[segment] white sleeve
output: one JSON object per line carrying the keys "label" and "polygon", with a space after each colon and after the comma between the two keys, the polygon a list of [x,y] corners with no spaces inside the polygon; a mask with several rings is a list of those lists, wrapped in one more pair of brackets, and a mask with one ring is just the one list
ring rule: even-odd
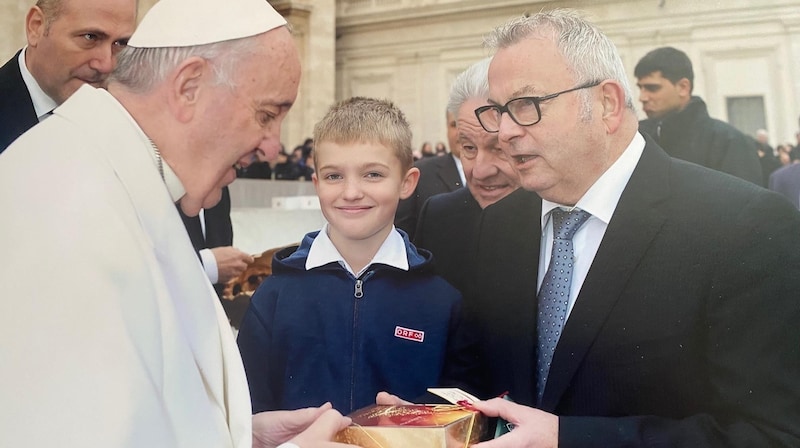
{"label": "white sleeve", "polygon": [[199,251],[199,252],[205,272],[209,279],[212,284],[216,284],[218,281],[218,268],[216,260],[211,249],[203,249]]}

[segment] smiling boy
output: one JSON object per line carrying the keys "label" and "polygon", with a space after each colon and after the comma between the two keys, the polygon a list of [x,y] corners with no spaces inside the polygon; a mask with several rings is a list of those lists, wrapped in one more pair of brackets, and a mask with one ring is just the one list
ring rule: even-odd
{"label": "smiling boy", "polygon": [[405,233],[394,228],[393,221],[399,200],[413,194],[420,172],[412,165],[411,132],[403,113],[388,101],[356,97],[334,105],[314,130],[315,151],[313,180],[327,224],[319,231],[307,234],[300,245],[278,252],[273,262],[273,274],[259,287],[243,320],[238,339],[250,387],[254,413],[267,409],[292,409],[330,401],[337,410],[346,413],[374,402],[377,392],[385,390],[401,396],[417,397],[442,380],[446,359],[452,359],[461,312],[461,294],[433,271],[431,253],[414,247]]}

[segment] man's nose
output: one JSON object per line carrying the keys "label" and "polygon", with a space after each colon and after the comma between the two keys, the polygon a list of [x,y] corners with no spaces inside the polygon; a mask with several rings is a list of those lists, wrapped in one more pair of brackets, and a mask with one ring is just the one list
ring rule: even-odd
{"label": "man's nose", "polygon": [[111,45],[113,44],[101,45],[94,49],[93,57],[89,62],[89,67],[98,72],[107,75],[114,69],[116,62],[116,57],[113,53]]}
{"label": "man's nose", "polygon": [[257,148],[256,155],[257,159],[262,162],[270,162],[276,159],[281,149],[281,147],[279,139],[269,138],[265,138]]}
{"label": "man's nose", "polygon": [[496,172],[496,168],[491,161],[492,157],[485,151],[479,149],[477,152],[472,172],[474,178],[481,180],[489,178]]}
{"label": "man's nose", "polygon": [[507,142],[516,137],[523,135],[525,131],[524,127],[518,124],[507,114],[502,114],[499,119],[498,124],[498,139],[502,142]]}

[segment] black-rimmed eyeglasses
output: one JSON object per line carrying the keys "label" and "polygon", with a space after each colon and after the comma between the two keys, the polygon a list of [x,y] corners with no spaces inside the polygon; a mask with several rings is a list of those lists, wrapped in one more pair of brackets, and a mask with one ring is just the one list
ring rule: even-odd
{"label": "black-rimmed eyeglasses", "polygon": [[475,114],[480,124],[487,132],[494,133],[499,132],[500,121],[503,113],[507,113],[510,118],[516,123],[521,126],[529,126],[537,124],[541,119],[540,103],[557,97],[562,94],[599,85],[603,81],[593,81],[560,92],[538,97],[523,97],[515,98],[509,101],[504,105],[488,105],[480,107],[475,110]]}

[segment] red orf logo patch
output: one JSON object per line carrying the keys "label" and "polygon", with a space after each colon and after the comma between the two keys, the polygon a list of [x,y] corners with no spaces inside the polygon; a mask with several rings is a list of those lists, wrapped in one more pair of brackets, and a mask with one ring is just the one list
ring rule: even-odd
{"label": "red orf logo patch", "polygon": [[394,336],[400,338],[409,340],[417,342],[424,342],[424,331],[415,330],[398,326],[396,326]]}

